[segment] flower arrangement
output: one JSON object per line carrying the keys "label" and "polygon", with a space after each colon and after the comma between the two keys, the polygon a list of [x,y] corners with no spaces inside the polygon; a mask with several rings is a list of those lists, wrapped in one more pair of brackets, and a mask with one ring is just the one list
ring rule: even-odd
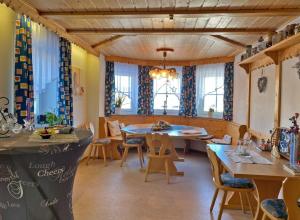
{"label": "flower arrangement", "polygon": [[298,134],[299,132],[299,126],[297,120],[299,116],[299,113],[295,113],[295,115],[288,119],[292,122],[292,125],[289,130],[289,134],[290,133]]}
{"label": "flower arrangement", "polygon": [[124,102],[126,97],[124,95],[120,95],[116,98],[115,103],[115,107],[117,108],[121,108]]}
{"label": "flower arrangement", "polygon": [[211,113],[215,112],[215,106],[213,105],[209,108],[209,112],[211,112]]}

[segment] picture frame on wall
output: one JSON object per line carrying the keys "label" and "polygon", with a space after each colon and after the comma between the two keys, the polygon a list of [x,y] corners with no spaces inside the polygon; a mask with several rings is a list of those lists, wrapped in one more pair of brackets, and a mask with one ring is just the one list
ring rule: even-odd
{"label": "picture frame on wall", "polygon": [[84,95],[85,91],[84,87],[80,84],[82,83],[80,79],[81,77],[81,69],[77,67],[73,66],[72,67],[72,72],[73,84],[72,82],[73,86],[73,94],[76,96],[80,96]]}

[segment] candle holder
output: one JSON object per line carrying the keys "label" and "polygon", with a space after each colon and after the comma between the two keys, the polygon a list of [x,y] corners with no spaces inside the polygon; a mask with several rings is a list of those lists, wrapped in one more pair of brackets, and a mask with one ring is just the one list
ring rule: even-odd
{"label": "candle holder", "polygon": [[5,97],[0,97],[0,138],[6,137],[10,137],[12,132],[13,133],[17,134],[20,133],[22,129],[22,125],[21,125],[17,123],[17,119],[13,114],[8,112],[8,107],[7,107],[9,103],[9,99]]}

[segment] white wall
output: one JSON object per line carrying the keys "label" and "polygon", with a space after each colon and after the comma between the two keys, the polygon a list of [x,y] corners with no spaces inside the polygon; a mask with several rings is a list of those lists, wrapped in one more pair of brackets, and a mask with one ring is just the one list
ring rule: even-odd
{"label": "white wall", "polygon": [[105,57],[101,54],[99,58],[100,66],[100,78],[99,91],[100,95],[99,100],[99,116],[102,117],[104,116],[105,96]]}
{"label": "white wall", "polygon": [[[250,128],[261,133],[268,134],[270,130],[274,128],[275,96],[275,65],[271,65],[264,68],[258,69],[252,72],[251,89],[251,97],[250,106],[251,104],[250,113]],[[258,80],[262,75],[262,69],[263,71],[263,76],[267,77],[267,87],[265,92],[259,93],[257,84]]]}
{"label": "white wall", "polygon": [[233,121],[239,124],[247,124],[247,120],[248,102],[248,75],[245,70],[238,65],[240,61],[241,54],[235,57],[234,66],[234,84],[233,105]]}
{"label": "white wall", "polygon": [[300,91],[300,79],[296,68],[292,68],[299,60],[300,59],[296,57],[291,59],[290,59],[283,62],[282,69],[282,87],[281,108],[281,120],[280,122],[281,126],[285,127],[289,127],[290,126],[290,122],[288,119],[296,112],[300,112],[300,101],[299,103],[300,97],[299,99]]}
{"label": "white wall", "polygon": [[[86,80],[87,76],[87,52],[81,48],[73,44],[72,45],[72,67],[76,67],[76,68],[80,69],[80,85],[84,87],[85,91],[87,90],[87,84]],[[73,95],[73,106],[74,126],[76,127],[79,125],[87,122],[87,92],[85,92],[82,96],[77,96]]]}
{"label": "white wall", "polygon": [[0,97],[3,96],[10,98],[10,103],[9,110],[13,112],[14,100],[14,65],[15,31],[15,26],[16,14],[11,9],[7,8],[4,4],[0,4]]}
{"label": "white wall", "polygon": [[89,54],[87,56],[87,88],[88,86],[87,93],[87,110],[88,118],[87,116],[88,121],[93,123],[95,127],[96,134],[98,137],[98,133],[99,121],[98,119],[99,115],[99,110],[100,92],[99,94],[100,88],[100,62],[99,58],[93,55]]}

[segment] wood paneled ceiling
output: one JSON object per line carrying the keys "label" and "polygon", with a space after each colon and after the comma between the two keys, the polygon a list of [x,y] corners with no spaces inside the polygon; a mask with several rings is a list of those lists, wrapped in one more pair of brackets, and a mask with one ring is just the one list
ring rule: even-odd
{"label": "wood paneled ceiling", "polygon": [[168,55],[168,60],[194,60],[215,57],[231,56],[239,52],[245,45],[253,43],[262,35],[270,33],[300,15],[300,0],[294,0],[53,0],[49,1],[41,0],[21,0],[36,8],[40,16],[55,22],[64,28],[70,35],[74,35],[90,45],[94,50],[108,56],[119,56],[137,59],[156,60],[163,56],[155,51],[157,47],[169,47],[174,48],[175,52]]}

